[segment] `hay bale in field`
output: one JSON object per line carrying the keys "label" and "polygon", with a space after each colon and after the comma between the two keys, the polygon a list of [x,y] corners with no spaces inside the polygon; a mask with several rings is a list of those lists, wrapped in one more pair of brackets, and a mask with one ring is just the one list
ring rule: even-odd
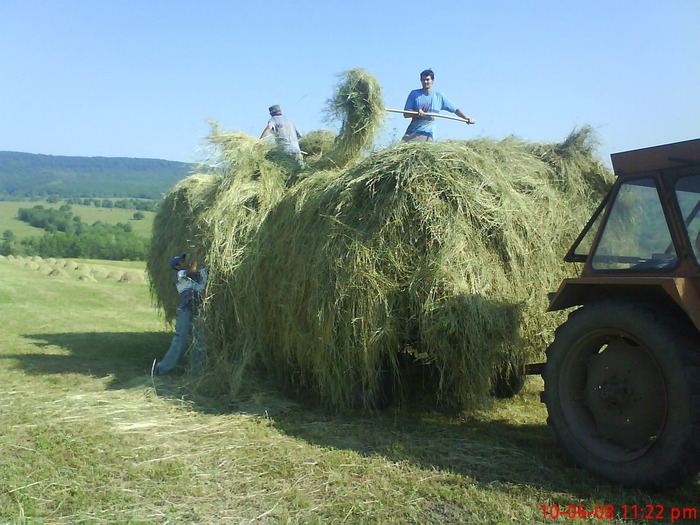
{"label": "hay bale in field", "polygon": [[91,270],[89,265],[82,263],[77,263],[75,268],[73,269],[76,271],[85,273],[89,273]]}
{"label": "hay bale in field", "polygon": [[106,278],[109,280],[117,280],[121,278],[123,274],[123,272],[115,270],[111,270],[107,275]]}
{"label": "hay bale in field", "polygon": [[55,265],[57,261],[56,260],[55,258],[49,257],[44,260],[46,264],[51,265]]}
{"label": "hay bale in field", "polygon": [[39,268],[39,264],[31,260],[24,263],[23,267],[27,268],[31,270],[35,270]]}
{"label": "hay bale in field", "polygon": [[52,271],[54,270],[54,267],[44,262],[44,264],[40,265],[37,269],[38,272],[42,274],[47,275]]}
{"label": "hay bale in field", "polygon": [[145,283],[146,279],[142,272],[137,272],[129,271],[131,272],[126,272],[122,274],[122,275],[118,280],[119,283]]}
{"label": "hay bale in field", "polygon": [[89,273],[94,277],[103,277],[106,275],[106,271],[104,268],[100,267],[92,267]]}
{"label": "hay bale in field", "polygon": [[72,260],[66,260],[63,265],[63,267],[67,270],[75,270],[77,266],[78,266],[76,262]]}
{"label": "hay bale in field", "polygon": [[59,268],[54,268],[48,275],[52,277],[63,278],[68,278],[69,276],[65,271]]}
{"label": "hay bale in field", "polygon": [[83,282],[96,282],[96,280],[92,275],[88,274],[82,274],[76,279]]}

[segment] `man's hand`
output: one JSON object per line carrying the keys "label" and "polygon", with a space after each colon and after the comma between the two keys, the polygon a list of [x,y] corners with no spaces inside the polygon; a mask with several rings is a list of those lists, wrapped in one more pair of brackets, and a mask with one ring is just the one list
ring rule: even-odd
{"label": "man's hand", "polygon": [[466,124],[475,124],[475,120],[469,117],[468,118],[461,109],[457,109],[455,112],[456,115],[461,118],[465,120]]}

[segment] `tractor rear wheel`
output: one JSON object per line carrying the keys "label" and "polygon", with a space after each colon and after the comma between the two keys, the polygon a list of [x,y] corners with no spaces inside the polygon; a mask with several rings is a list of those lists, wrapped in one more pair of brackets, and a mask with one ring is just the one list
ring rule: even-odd
{"label": "tractor rear wheel", "polygon": [[555,340],[548,349],[544,373],[545,389],[543,396],[549,415],[548,422],[555,432],[559,443],[575,463],[613,482],[653,489],[678,485],[697,474],[700,467],[700,361],[697,337],[667,314],[657,312],[653,306],[627,300],[606,300],[591,303],[571,313],[568,320],[556,330]]}

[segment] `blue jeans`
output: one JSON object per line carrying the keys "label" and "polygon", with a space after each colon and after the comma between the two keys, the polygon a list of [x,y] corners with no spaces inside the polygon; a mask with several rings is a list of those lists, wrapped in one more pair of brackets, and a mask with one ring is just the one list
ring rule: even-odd
{"label": "blue jeans", "polygon": [[156,366],[156,375],[164,375],[170,373],[190,348],[189,372],[193,374],[200,372],[204,365],[206,357],[206,344],[203,327],[200,319],[189,310],[178,308],[176,316],[175,327],[175,333],[172,339],[171,344],[167,352],[163,358]]}

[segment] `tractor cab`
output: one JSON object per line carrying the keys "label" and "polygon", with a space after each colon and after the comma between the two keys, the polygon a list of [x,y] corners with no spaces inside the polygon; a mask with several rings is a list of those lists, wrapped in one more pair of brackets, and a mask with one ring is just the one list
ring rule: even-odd
{"label": "tractor cab", "polygon": [[550,311],[581,305],[593,299],[629,293],[646,296],[652,300],[672,300],[700,330],[700,298],[694,290],[700,290],[700,139],[610,155],[617,178],[615,184],[582,231],[565,257],[565,261],[585,263],[580,278],[564,280],[549,304]]}

